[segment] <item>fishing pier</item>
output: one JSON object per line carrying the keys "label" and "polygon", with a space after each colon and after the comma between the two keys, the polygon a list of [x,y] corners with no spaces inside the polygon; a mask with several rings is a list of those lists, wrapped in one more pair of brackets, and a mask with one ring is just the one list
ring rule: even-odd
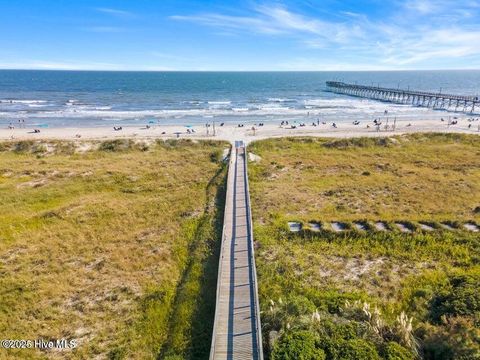
{"label": "fishing pier", "polygon": [[480,109],[480,98],[477,96],[469,96],[450,94],[428,92],[380,87],[352,84],[334,81],[326,81],[327,90],[336,93],[394,103],[411,105],[413,106],[426,107],[438,110],[442,110],[467,113],[473,114]]}

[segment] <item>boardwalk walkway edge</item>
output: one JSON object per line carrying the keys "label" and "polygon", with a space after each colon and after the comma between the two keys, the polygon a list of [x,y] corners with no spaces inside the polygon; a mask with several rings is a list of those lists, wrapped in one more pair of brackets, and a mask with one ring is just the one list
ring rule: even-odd
{"label": "boardwalk walkway edge", "polygon": [[248,152],[245,146],[245,153],[244,170],[246,178],[245,184],[246,190],[247,210],[248,214],[247,219],[248,219],[249,227],[250,240],[249,244],[251,248],[252,274],[253,279],[254,283],[255,299],[255,308],[257,333],[257,342],[259,349],[259,359],[263,360],[263,354],[262,333],[259,302],[258,293],[258,286],[256,266],[255,257],[254,247],[253,226],[251,210],[250,197],[250,193],[248,177]]}
{"label": "boardwalk walkway edge", "polygon": [[247,154],[245,144],[241,141],[237,141],[231,149],[229,163],[222,240],[219,260],[215,315],[210,354],[210,360],[229,359],[255,359],[263,360],[262,338],[259,306],[257,277],[254,254],[252,217],[250,205],[250,198],[247,171]]}

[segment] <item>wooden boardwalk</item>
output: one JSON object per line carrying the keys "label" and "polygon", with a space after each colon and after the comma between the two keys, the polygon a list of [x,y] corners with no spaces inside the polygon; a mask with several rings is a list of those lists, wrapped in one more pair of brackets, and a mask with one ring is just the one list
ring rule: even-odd
{"label": "wooden boardwalk", "polygon": [[247,174],[246,151],[244,144],[237,141],[231,152],[227,184],[227,190],[222,245],[219,263],[217,286],[217,294],[215,318],[210,355],[210,360],[225,359],[255,359],[262,360],[263,358],[255,263],[254,256],[253,239]]}

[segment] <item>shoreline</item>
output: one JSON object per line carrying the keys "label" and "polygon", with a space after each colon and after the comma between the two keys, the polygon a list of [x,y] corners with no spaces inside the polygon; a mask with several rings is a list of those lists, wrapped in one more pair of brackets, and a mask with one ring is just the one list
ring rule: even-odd
{"label": "shoreline", "polygon": [[116,131],[111,126],[97,127],[89,127],[41,128],[39,133],[35,133],[33,128],[0,129],[0,141],[17,140],[102,140],[128,138],[149,139],[163,138],[168,139],[176,138],[187,139],[212,139],[225,140],[231,142],[240,139],[248,141],[278,137],[305,136],[330,137],[346,138],[351,137],[365,137],[388,136],[422,132],[480,134],[480,121],[469,122],[462,118],[457,124],[448,126],[446,122],[438,120],[397,121],[394,131],[390,126],[387,130],[384,123],[378,128],[371,122],[364,122],[358,125],[341,123],[335,128],[331,123],[314,126],[310,123],[303,127],[297,126],[294,130],[288,126],[280,126],[280,122],[276,124],[268,123],[263,126],[255,126],[255,132],[250,124],[243,127],[229,123],[222,126],[216,125],[216,134],[213,136],[213,128],[210,126],[208,136],[205,126],[193,126],[195,133],[188,133],[186,127],[182,125],[174,125],[152,126],[148,129],[144,126],[123,126],[122,130]]}

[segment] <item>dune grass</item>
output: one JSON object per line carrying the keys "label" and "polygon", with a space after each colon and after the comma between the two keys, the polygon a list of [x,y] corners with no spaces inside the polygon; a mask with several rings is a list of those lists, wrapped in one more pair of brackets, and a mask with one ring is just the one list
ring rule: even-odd
{"label": "dune grass", "polygon": [[[459,359],[480,359],[478,322],[480,318],[479,297],[474,289],[480,285],[480,234],[467,231],[461,226],[455,232],[439,228],[439,222],[448,221],[455,225],[480,220],[480,142],[478,137],[452,134],[415,134],[391,138],[329,139],[274,139],[254,142],[249,150],[262,158],[249,166],[255,237],[259,247],[256,253],[266,355],[275,359],[300,355],[286,349],[310,348],[313,358],[340,359]],[[299,221],[306,225],[313,220],[324,224],[335,220],[346,224],[346,231],[339,233],[329,230],[312,231],[307,228],[297,233],[290,233],[287,221]],[[383,219],[393,231],[384,232],[374,231],[368,226]],[[394,221],[402,221],[412,227],[412,234],[403,233],[394,227]],[[437,228],[434,232],[424,231],[417,226],[419,221],[427,221]],[[353,228],[352,221],[365,221],[368,231],[359,231]]]}
{"label": "dune grass", "polygon": [[165,357],[190,359],[207,358],[214,312],[214,294],[219,241],[220,220],[223,213],[225,166],[219,159],[227,144],[218,142],[163,141],[140,144],[132,140],[115,140],[98,143],[38,142],[1,143],[0,148],[0,332],[1,338],[52,339],[62,338],[77,339],[77,349],[64,351],[0,350],[0,355],[21,358],[82,358],[143,359]]}
{"label": "dune grass", "polygon": [[273,139],[255,142],[249,150],[263,158],[262,162],[251,169],[251,179],[256,185],[252,194],[256,209],[255,218],[263,218],[275,209],[282,214],[306,221],[310,218],[326,221],[341,220],[381,219],[386,220],[465,220],[480,217],[474,210],[480,204],[480,145],[477,137],[458,134],[437,134],[431,135],[417,134],[406,136],[387,138],[366,138],[334,140],[310,138],[302,139],[290,138],[278,140]]}

